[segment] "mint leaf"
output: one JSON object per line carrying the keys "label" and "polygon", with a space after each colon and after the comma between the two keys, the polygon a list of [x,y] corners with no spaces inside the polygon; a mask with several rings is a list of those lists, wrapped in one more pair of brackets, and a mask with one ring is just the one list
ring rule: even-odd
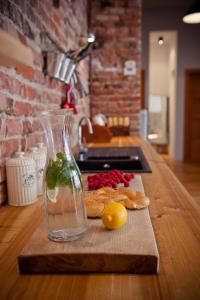
{"label": "mint leaf", "polygon": [[61,161],[66,161],[66,155],[62,152],[58,152],[56,155],[58,159],[63,160]]}
{"label": "mint leaf", "polygon": [[59,172],[59,167],[53,162],[52,164],[51,162],[47,168],[46,175],[46,182],[49,189],[54,189],[56,185],[58,172]]}
{"label": "mint leaf", "polygon": [[70,171],[67,166],[68,165],[64,165],[59,171],[57,178],[56,185],[56,186],[60,186],[61,187],[67,185],[71,185],[71,182]]}
{"label": "mint leaf", "polygon": [[81,184],[80,173],[76,165],[75,161],[67,161],[65,153],[59,152],[56,155],[57,159],[55,161],[51,160],[49,162],[46,172],[46,183],[49,189],[53,189],[56,187],[70,186],[72,189],[72,185],[74,185],[77,189],[81,189]]}

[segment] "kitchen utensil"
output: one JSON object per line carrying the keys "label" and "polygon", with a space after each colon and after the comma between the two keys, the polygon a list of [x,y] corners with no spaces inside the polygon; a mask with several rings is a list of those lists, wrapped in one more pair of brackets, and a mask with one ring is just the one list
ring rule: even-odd
{"label": "kitchen utensil", "polygon": [[62,65],[59,76],[59,80],[63,82],[65,82],[65,78],[66,74],[68,74],[71,62],[71,59],[66,56],[65,57],[63,60]]}
{"label": "kitchen utensil", "polygon": [[49,76],[50,76],[58,80],[61,80],[62,71],[64,64],[65,58],[66,58],[64,53],[51,52],[47,52],[47,68]]}
{"label": "kitchen utensil", "polygon": [[64,76],[62,77],[64,82],[67,84],[69,84],[74,71],[76,67],[76,63],[72,60],[70,59],[68,63],[68,64],[65,74],[63,72]]}

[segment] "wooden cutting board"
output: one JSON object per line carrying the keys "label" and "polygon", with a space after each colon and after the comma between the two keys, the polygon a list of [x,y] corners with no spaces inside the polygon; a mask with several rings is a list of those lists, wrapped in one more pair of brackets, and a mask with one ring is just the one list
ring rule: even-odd
{"label": "wooden cutting board", "polygon": [[[148,208],[140,210],[128,211],[128,221],[120,230],[106,230],[102,224],[101,219],[88,219],[88,230],[84,237],[76,241],[63,243],[53,242],[48,239],[47,235],[46,224],[42,224],[37,228],[18,258],[20,271],[22,273],[40,273],[97,272],[150,274],[154,274],[158,272],[159,264],[159,256],[152,226],[149,214]],[[131,185],[135,190],[144,192],[141,176],[137,175]]]}

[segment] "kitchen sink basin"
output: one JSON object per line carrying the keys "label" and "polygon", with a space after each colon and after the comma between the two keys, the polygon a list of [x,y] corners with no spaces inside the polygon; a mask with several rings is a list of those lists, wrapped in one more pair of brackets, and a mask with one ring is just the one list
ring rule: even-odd
{"label": "kitchen sink basin", "polygon": [[128,172],[136,172],[141,173],[152,172],[148,163],[141,148],[139,147],[113,147],[105,148],[88,148],[87,153],[79,153],[76,157],[76,161],[78,165],[81,172],[96,172],[109,171],[115,169],[122,170]]}

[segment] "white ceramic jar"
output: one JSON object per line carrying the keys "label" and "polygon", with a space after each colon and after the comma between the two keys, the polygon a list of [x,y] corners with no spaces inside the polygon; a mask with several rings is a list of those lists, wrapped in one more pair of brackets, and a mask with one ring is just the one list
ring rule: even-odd
{"label": "white ceramic jar", "polygon": [[45,150],[40,150],[36,147],[32,147],[26,155],[27,157],[31,157],[35,161],[36,165],[36,169],[37,185],[37,193],[38,195],[42,195],[43,193],[43,180],[44,170],[46,162],[46,157]]}
{"label": "white ceramic jar", "polygon": [[16,152],[14,157],[6,161],[6,175],[7,179],[8,199],[8,204],[15,206],[23,206],[28,205],[34,203],[37,199],[37,193],[36,168],[35,162],[32,158],[24,156],[24,152]]}
{"label": "white ceramic jar", "polygon": [[46,157],[47,153],[47,148],[43,142],[39,142],[41,143],[37,143],[37,147],[39,152],[41,152],[45,154]]}

